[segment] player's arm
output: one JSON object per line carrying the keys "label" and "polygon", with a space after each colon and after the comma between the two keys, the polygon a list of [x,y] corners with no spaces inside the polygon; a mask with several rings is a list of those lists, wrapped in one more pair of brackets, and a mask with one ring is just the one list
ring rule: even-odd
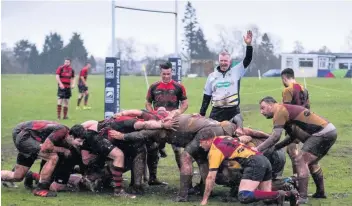
{"label": "player's arm", "polygon": [[284,104],[291,104],[293,97],[293,95],[289,88],[285,88],[283,91],[282,96],[283,100],[282,100]]}
{"label": "player's arm", "polygon": [[296,139],[294,137],[293,139],[290,135],[286,135],[288,136],[283,140],[275,145],[275,150],[278,150],[290,144],[291,143]]}
{"label": "player's arm", "polygon": [[211,75],[209,75],[207,79],[206,84],[205,83],[203,94],[203,98],[199,114],[202,116],[205,116],[206,114],[207,109],[210,103],[212,98],[212,94],[211,79]]}
{"label": "player's arm", "polygon": [[56,71],[56,80],[59,85],[60,88],[64,88],[64,86],[60,79],[60,74],[62,69],[61,65]]}
{"label": "player's arm", "polygon": [[270,136],[263,142],[259,145],[257,146],[257,150],[262,152],[269,148],[273,146],[279,141],[283,131],[286,123],[289,119],[289,115],[287,110],[279,110],[274,114],[273,121],[274,127],[272,132]]}
{"label": "player's arm", "polygon": [[149,111],[153,111],[153,102],[154,100],[153,87],[154,89],[153,85],[151,85],[148,90],[146,99],[145,108]]}
{"label": "player's arm", "polygon": [[59,125],[46,139],[43,144],[41,148],[41,151],[46,152],[62,153],[66,155],[70,154],[70,150],[63,147],[59,147],[55,146],[55,142],[59,141],[63,141],[68,135],[68,131],[66,127]]}
{"label": "player's arm", "polygon": [[110,130],[109,133],[109,138],[118,139],[116,140],[134,141],[140,141],[149,139],[153,139],[153,138],[157,139],[157,138],[161,137],[160,134],[161,132],[157,130],[144,130],[128,133],[125,134],[117,131],[115,130]]}
{"label": "player's arm", "polygon": [[209,151],[208,155],[209,167],[209,171],[207,176],[205,185],[205,189],[202,200],[201,205],[206,205],[207,203],[207,201],[213,189],[215,182],[215,180],[218,169],[225,158],[222,152],[213,145],[212,145],[210,150]]}
{"label": "player's arm", "polygon": [[244,42],[245,42],[247,46],[246,49],[246,53],[245,57],[243,61],[243,67],[246,68],[248,67],[252,60],[253,51],[253,47],[251,46],[252,38],[252,33],[251,31],[247,31],[247,35],[244,38]]}
{"label": "player's arm", "polygon": [[[270,136],[270,134],[268,134],[259,130],[254,130],[250,128],[243,128],[243,135],[246,135],[258,138],[269,138]],[[237,134],[237,129],[236,132]]]}
{"label": "player's arm", "polygon": [[237,128],[240,128],[238,129],[243,130],[243,118],[241,114],[240,113],[236,115],[235,114],[235,118],[234,116],[230,121],[236,124]]}
{"label": "player's arm", "polygon": [[73,68],[72,70],[71,83],[71,88],[74,88],[75,86],[75,76]]}
{"label": "player's arm", "polygon": [[160,121],[151,120],[147,121],[138,121],[134,124],[134,128],[137,130],[148,129],[175,129],[173,128],[177,127],[177,122],[175,120],[171,120],[166,122]]}
{"label": "player's arm", "polygon": [[257,150],[261,152],[265,151],[267,149],[275,145],[280,139],[282,133],[284,129],[282,128],[274,128],[272,133],[264,142],[257,146]]}
{"label": "player's arm", "polygon": [[[81,76],[79,77],[81,81],[82,81],[85,86],[87,86],[87,84],[84,78],[84,76]],[[78,83],[77,82],[77,84],[78,84]]]}
{"label": "player's arm", "polygon": [[144,111],[138,110],[127,110],[114,114],[114,117],[125,116],[131,116],[135,117],[142,116],[143,112]]}
{"label": "player's arm", "polygon": [[182,84],[181,86],[180,90],[181,88],[178,98],[180,102],[181,100],[181,105],[179,109],[179,111],[182,115],[188,108],[188,101],[185,87]]}

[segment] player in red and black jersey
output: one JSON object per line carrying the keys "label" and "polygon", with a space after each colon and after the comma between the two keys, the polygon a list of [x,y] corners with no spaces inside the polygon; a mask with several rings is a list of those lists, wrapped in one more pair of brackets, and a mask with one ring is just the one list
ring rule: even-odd
{"label": "player in red and black jersey", "polygon": [[[86,122],[82,124],[85,128],[90,130],[99,131],[99,134],[105,139],[112,143],[113,146],[122,151],[121,156],[115,158],[124,159],[125,164],[123,168],[132,169],[131,178],[132,176],[131,185],[133,190],[137,193],[142,193],[142,179],[145,166],[145,155],[146,157],[145,145],[143,141],[136,142],[134,143],[130,143],[118,140],[111,137],[110,133],[114,131],[114,130],[122,132],[131,132],[142,129],[147,128],[151,129],[164,128],[171,128],[174,124],[173,120],[165,123],[158,121],[153,120],[147,121],[131,116],[123,116],[119,115],[108,119],[106,119],[99,122],[91,120]],[[111,152],[111,147],[106,147],[107,144],[105,140],[101,140],[102,143],[97,144],[95,149],[101,152],[94,152],[95,150],[92,150],[93,153],[98,153],[101,157],[101,155],[106,156]],[[89,158],[90,154],[82,154],[83,162],[88,162],[83,158]],[[89,148],[87,151],[89,152]]]}
{"label": "player in red and black jersey", "polygon": [[67,58],[66,57],[64,65],[59,66],[56,71],[56,80],[58,84],[58,90],[57,94],[58,98],[57,111],[57,115],[58,119],[61,119],[61,114],[62,104],[63,106],[63,119],[68,119],[67,115],[68,111],[69,100],[72,94],[71,93],[71,88],[74,88],[74,79],[75,75],[74,71],[71,66],[71,60]]}
{"label": "player in red and black jersey", "polygon": [[[14,171],[1,170],[1,177],[2,181],[6,181],[17,182],[22,181],[26,174],[37,158],[40,158],[46,161],[40,174],[40,178],[38,188],[33,191],[34,195],[43,197],[56,196],[56,193],[49,191],[49,188],[52,174],[58,161],[58,153],[61,153],[67,157],[71,155],[70,146],[78,147],[82,142],[73,139],[69,134],[69,128],[56,122],[41,120],[23,122],[16,126],[13,131],[13,141],[19,153],[17,157],[17,163]],[[38,175],[34,173],[36,180]]]}
{"label": "player in red and black jersey", "polygon": [[[180,114],[184,113],[188,107],[188,102],[185,87],[181,84],[172,80],[172,64],[169,62],[160,65],[160,71],[161,81],[156,82],[150,86],[147,94],[146,101],[146,109],[149,111],[157,110],[160,107],[165,107],[167,111],[178,110]],[[180,158],[181,150],[172,144],[172,148],[174,152],[176,161],[179,167],[180,165]],[[158,147],[162,158],[167,156],[164,149],[165,145],[162,144]],[[150,183],[155,185],[162,184],[155,176],[155,179],[148,180]],[[157,165],[159,160],[155,157],[150,157],[152,158],[148,158],[152,163]]]}
{"label": "player in red and black jersey", "polygon": [[76,109],[80,109],[80,105],[81,101],[83,98],[84,96],[84,105],[83,109],[91,109],[91,107],[87,106],[88,102],[88,98],[89,96],[87,80],[89,69],[91,68],[91,64],[88,62],[81,70],[78,79],[78,83],[79,97],[78,95],[77,105]]}
{"label": "player in red and black jersey", "polygon": [[180,108],[180,112],[183,113],[187,110],[188,106],[186,91],[185,87],[181,84],[172,80],[172,63],[168,62],[160,65],[161,81],[156,82],[150,86],[147,94],[146,101],[147,99],[146,105],[146,109],[150,111],[156,110],[160,107],[165,107],[169,111],[175,110]]}
{"label": "player in red and black jersey", "polygon": [[130,198],[135,198],[136,196],[128,193],[124,191],[123,186],[123,180],[122,175],[125,169],[124,155],[120,149],[116,147],[106,138],[103,136],[107,136],[106,131],[103,130],[98,132],[93,129],[86,128],[82,125],[74,125],[71,129],[71,133],[74,138],[77,138],[84,142],[81,148],[81,152],[86,151],[93,154],[101,157],[102,159],[109,158],[113,161],[111,166],[109,164],[109,169],[112,175],[112,181],[114,185],[114,196]]}

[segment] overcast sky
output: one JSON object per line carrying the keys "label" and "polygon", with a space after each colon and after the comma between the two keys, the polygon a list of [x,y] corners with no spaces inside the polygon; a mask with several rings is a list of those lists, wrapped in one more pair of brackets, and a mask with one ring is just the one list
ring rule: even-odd
{"label": "overcast sky", "polygon": [[[352,29],[352,1],[269,1],[191,1],[196,11],[197,17],[211,46],[216,42],[218,34],[218,25],[229,27],[236,27],[244,31],[249,24],[257,24],[262,32],[268,32],[274,35],[281,43],[280,47],[282,52],[292,51],[295,40],[302,42],[307,51],[317,49],[325,45],[334,52],[341,52],[346,51],[346,37]],[[41,52],[44,41],[44,37],[51,32],[57,32],[62,35],[65,45],[74,31],[80,33],[90,54],[101,57],[109,55],[111,40],[111,1],[28,1],[1,0],[1,41],[13,46],[15,42],[21,39],[27,39],[36,44]],[[157,44],[161,53],[172,53],[174,49],[174,16],[160,14],[116,9],[116,38],[127,38],[131,37],[143,44]],[[173,11],[175,7],[174,1],[157,1],[117,0],[115,4],[141,8]],[[182,19],[186,2],[178,0],[179,22],[179,35],[180,43],[183,34]],[[141,51],[144,47],[136,48]]]}

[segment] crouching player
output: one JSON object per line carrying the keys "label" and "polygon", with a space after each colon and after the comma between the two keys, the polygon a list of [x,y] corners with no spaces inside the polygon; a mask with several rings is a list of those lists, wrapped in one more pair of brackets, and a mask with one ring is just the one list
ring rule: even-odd
{"label": "crouching player", "polygon": [[112,164],[109,168],[112,175],[112,179],[114,184],[114,196],[120,197],[131,198],[136,198],[136,196],[127,193],[123,188],[123,180],[122,175],[124,171],[124,155],[122,151],[116,147],[108,140],[103,137],[109,131],[103,130],[99,132],[92,130],[87,130],[81,125],[74,125],[71,129],[72,136],[79,139],[84,142],[83,147],[82,145],[82,150],[86,150],[96,155],[109,158],[113,160]]}
{"label": "crouching player", "polygon": [[41,120],[36,120],[32,121],[22,122],[13,129],[13,140],[15,145],[19,152],[17,159],[17,163],[14,171],[1,170],[1,181],[21,182],[37,158],[39,158],[46,161],[40,173],[39,182],[38,187],[32,191],[35,196],[48,197],[55,197],[56,193],[49,190],[52,175],[59,159],[58,154],[61,153],[67,157],[71,155],[70,146],[76,147],[82,144],[81,142],[73,139],[69,134],[69,128],[56,122]]}
{"label": "crouching player", "polygon": [[206,186],[201,205],[206,205],[209,197],[214,185],[217,171],[223,160],[227,159],[231,160],[235,160],[240,164],[243,169],[243,176],[239,186],[238,198],[241,203],[250,203],[262,200],[275,200],[282,206],[286,198],[289,198],[291,206],[296,205],[297,199],[297,193],[293,191],[271,191],[271,182],[272,176],[271,165],[268,159],[260,153],[253,150],[251,148],[228,136],[220,136],[218,137],[205,137],[200,140],[200,145],[204,150],[208,151],[209,171],[206,181]]}

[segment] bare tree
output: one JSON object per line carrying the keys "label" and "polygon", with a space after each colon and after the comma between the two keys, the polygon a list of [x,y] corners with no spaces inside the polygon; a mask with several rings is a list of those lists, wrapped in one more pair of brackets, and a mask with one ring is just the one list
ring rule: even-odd
{"label": "bare tree", "polygon": [[351,52],[352,52],[352,29],[349,34],[346,38],[347,45],[348,47],[348,51]]}
{"label": "bare tree", "polygon": [[233,56],[237,56],[243,53],[244,46],[243,43],[243,32],[236,28],[226,28],[223,26],[217,26],[219,31],[218,36],[218,40],[216,43],[215,51],[218,53],[225,50],[231,54]]}
{"label": "bare tree", "polygon": [[304,53],[304,49],[305,50],[302,44],[303,43],[299,41],[295,41],[294,44],[294,49],[292,53]]}
{"label": "bare tree", "polygon": [[136,49],[137,44],[136,41],[132,38],[125,39],[119,38],[117,38],[116,41],[116,45],[118,53],[117,52],[117,57],[118,57],[122,60],[121,63],[121,67],[123,72],[127,72],[127,70],[133,70],[135,66],[136,60],[137,47]]}
{"label": "bare tree", "polygon": [[159,49],[157,45],[153,44],[149,45],[145,45],[145,55],[147,62],[146,68],[148,75],[155,75],[157,73],[156,70],[157,65],[157,61],[159,54]]}

